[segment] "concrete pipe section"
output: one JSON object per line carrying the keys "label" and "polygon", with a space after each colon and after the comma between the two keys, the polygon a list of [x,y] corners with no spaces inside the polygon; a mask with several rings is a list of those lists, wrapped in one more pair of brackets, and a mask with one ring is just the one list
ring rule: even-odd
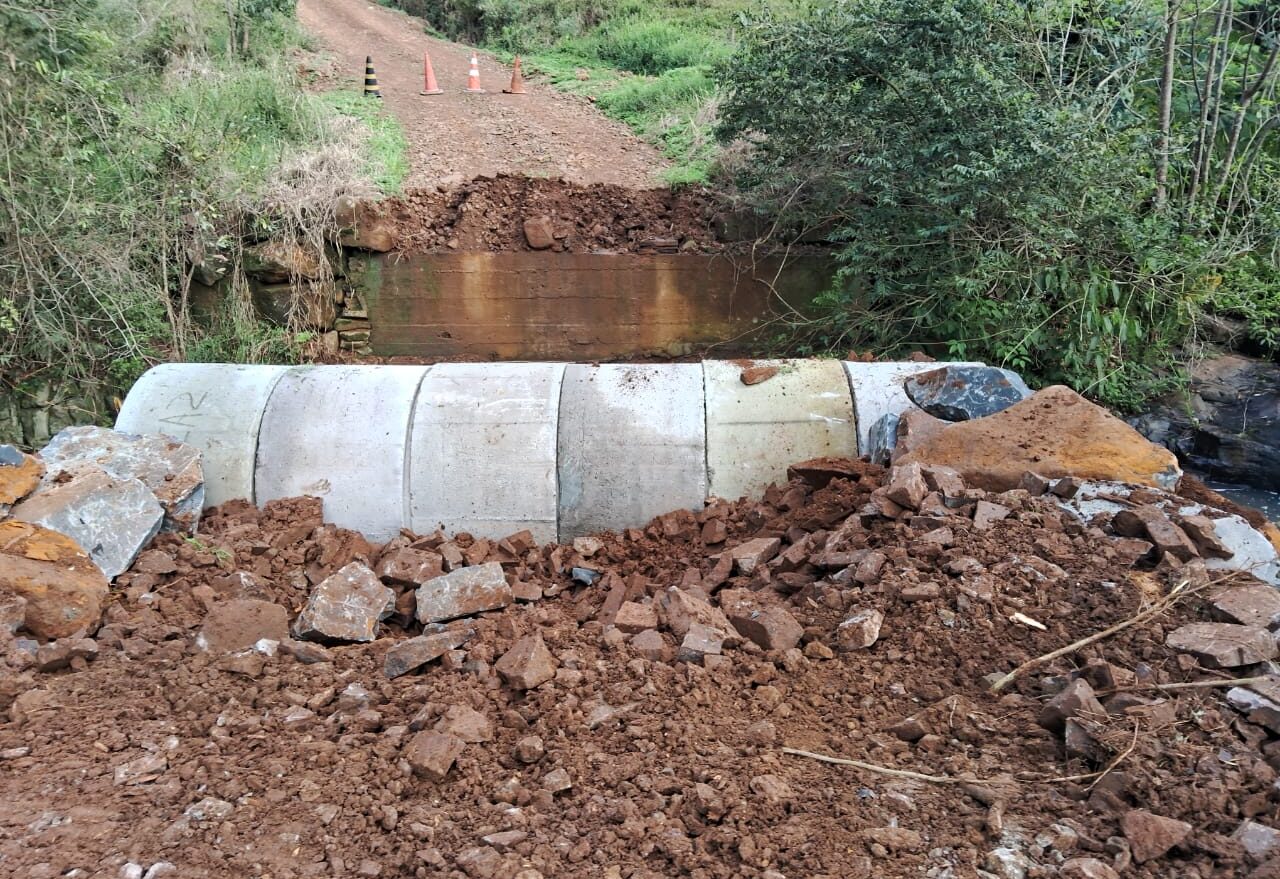
{"label": "concrete pipe section", "polygon": [[205,502],[210,506],[241,498],[255,501],[254,473],[261,416],[277,383],[289,368],[280,366],[251,366],[224,364],[162,364],[147,371],[132,387],[116,420],[116,429],[130,433],[161,433],[202,449],[205,480]]}
{"label": "concrete pipe section", "polygon": [[406,527],[425,533],[437,528],[497,539],[528,528],[538,541],[565,540],[594,531],[641,526],[654,516],[678,508],[699,509],[708,497],[738,498],[784,480],[788,464],[823,455],[854,456],[868,449],[867,428],[884,414],[899,414],[913,406],[901,390],[902,379],[935,364],[869,364],[808,360],[754,361],[778,372],[758,384],[744,385],[741,366],[732,362],[595,366],[555,363],[459,363],[430,366],[315,366],[293,367],[179,364],[158,366],[139,379],[126,400],[116,427],[132,433],[165,433],[204,450],[208,504],[244,497],[260,504],[279,497],[311,495],[323,498],[327,520],[382,541]]}
{"label": "concrete pipe section", "polygon": [[858,442],[850,390],[840,362],[831,360],[752,361],[758,367],[777,367],[777,375],[751,387],[741,382],[742,367],[730,361],[704,361],[708,473],[711,496],[733,499],[761,492],[772,482],[784,482],[788,464],[821,456],[858,456]]}
{"label": "concrete pipe section", "polygon": [[560,492],[560,536],[564,540],[601,530],[642,525],[655,516],[680,508],[700,509],[707,494],[707,452],[703,368],[697,364],[664,364],[660,365],[570,365],[566,371],[560,410],[559,453]]}
{"label": "concrete pipe section", "polygon": [[970,362],[954,364],[944,364],[933,362],[894,362],[876,363],[846,362],[844,366],[848,376],[855,410],[858,433],[858,447],[861,454],[868,454],[871,448],[871,431],[878,421],[886,415],[899,415],[915,407],[904,390],[904,380],[915,374],[934,370],[945,365],[966,365],[979,366],[983,364]]}
{"label": "concrete pipe section", "polygon": [[421,383],[410,432],[409,527],[421,534],[440,528],[498,539],[528,528],[540,543],[557,540],[560,495],[557,468],[557,434],[564,363],[452,363],[433,366]]}
{"label": "concrete pipe section", "polygon": [[278,381],[263,415],[259,434],[255,481],[257,503],[300,495],[321,496],[328,522],[365,533],[372,540],[387,541],[410,521],[407,514],[409,485],[406,463],[410,424],[418,389],[429,368],[422,366],[308,366],[292,368]]}

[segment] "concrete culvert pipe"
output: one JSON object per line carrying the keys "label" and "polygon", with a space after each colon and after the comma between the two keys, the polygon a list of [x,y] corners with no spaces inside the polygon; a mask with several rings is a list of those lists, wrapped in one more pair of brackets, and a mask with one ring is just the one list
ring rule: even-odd
{"label": "concrete culvert pipe", "polygon": [[593,366],[557,363],[478,363],[425,366],[259,366],[172,363],[151,369],[131,389],[116,424],[121,431],[168,434],[204,450],[209,505],[240,497],[261,504],[275,498],[306,494],[323,498],[327,520],[386,541],[404,527],[423,533],[438,527],[496,539],[527,528],[539,541],[562,540],[599,530],[641,526],[657,514],[681,507],[698,509],[709,496],[735,498],[784,480],[787,465],[811,457],[865,453],[867,422],[912,406],[899,387],[907,374],[937,368],[936,364],[870,364],[780,359],[750,364],[765,379],[748,386],[738,362]]}

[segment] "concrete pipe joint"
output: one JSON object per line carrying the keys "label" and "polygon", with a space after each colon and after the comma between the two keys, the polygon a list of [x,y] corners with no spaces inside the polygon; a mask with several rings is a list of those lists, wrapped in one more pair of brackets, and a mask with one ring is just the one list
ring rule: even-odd
{"label": "concrete pipe joint", "polygon": [[208,505],[241,498],[257,504],[298,494],[322,497],[327,520],[384,542],[406,527],[418,533],[441,529],[497,539],[528,528],[539,542],[564,541],[598,530],[641,526],[655,516],[679,508],[700,509],[708,497],[738,498],[784,480],[787,465],[808,458],[866,452],[870,424],[912,407],[901,388],[905,376],[936,364],[869,364],[823,360],[753,361],[778,373],[755,385],[744,385],[740,364],[720,361],[686,364],[443,363],[432,366],[252,366],[217,364],[168,364],[155,367],[134,384],[115,426],[130,433],[162,433],[203,449]]}

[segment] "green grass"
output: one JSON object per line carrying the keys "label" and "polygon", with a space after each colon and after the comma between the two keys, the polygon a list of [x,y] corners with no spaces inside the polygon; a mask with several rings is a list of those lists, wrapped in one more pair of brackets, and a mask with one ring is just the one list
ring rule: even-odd
{"label": "green grass", "polygon": [[335,112],[358,119],[367,131],[365,165],[366,173],[382,193],[393,195],[403,192],[403,183],[409,172],[408,143],[402,127],[396,118],[382,107],[381,102],[366,98],[361,94],[350,92],[326,92],[319,99]]}

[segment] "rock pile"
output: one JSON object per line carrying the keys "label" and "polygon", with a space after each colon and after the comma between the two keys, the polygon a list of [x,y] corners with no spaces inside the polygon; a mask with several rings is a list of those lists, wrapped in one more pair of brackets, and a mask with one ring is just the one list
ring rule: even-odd
{"label": "rock pile", "polygon": [[162,436],[137,436],[94,427],[75,427],[62,430],[38,456],[24,454],[11,446],[0,446],[0,599],[7,593],[23,599],[24,627],[39,638],[60,639],[97,626],[110,580],[128,568],[162,528],[174,531],[192,531],[198,523],[204,496],[199,450]]}
{"label": "rock pile", "polygon": [[[318,499],[226,504],[205,514],[198,539],[163,532],[119,579],[101,620],[44,645],[22,640],[21,603],[0,601],[0,636],[9,671],[0,677],[0,798],[0,863],[16,875],[120,876],[125,869],[182,875],[547,877],[552,876],[1064,877],[1271,876],[1280,868],[1280,677],[1272,665],[1280,601],[1248,571],[1208,568],[1236,552],[1215,526],[1223,514],[1143,485],[1110,502],[1077,477],[1027,472],[999,493],[977,487],[956,469],[908,459],[889,471],[865,462],[830,459],[802,463],[761,498],[670,512],[639,528],[540,547],[524,531],[495,542],[462,534],[403,534],[382,547],[323,522]],[[1110,627],[1115,634],[1037,665],[1038,658]],[[870,769],[826,765],[796,752],[849,758]],[[998,693],[992,682],[1025,665]]]}

